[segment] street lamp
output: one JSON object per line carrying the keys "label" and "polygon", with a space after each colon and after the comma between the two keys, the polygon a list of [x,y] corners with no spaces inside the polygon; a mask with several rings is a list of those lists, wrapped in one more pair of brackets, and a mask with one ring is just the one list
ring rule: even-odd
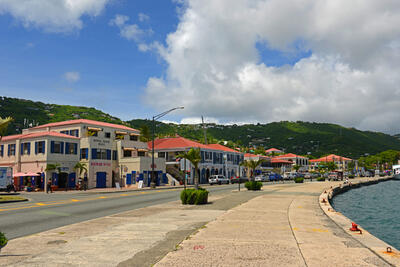
{"label": "street lamp", "polygon": [[176,107],[161,113],[152,117],[152,163],[151,167],[152,171],[151,176],[151,180],[150,187],[155,189],[156,185],[154,169],[155,166],[154,161],[154,147],[155,129],[155,120],[157,120],[169,113],[175,110],[180,109],[184,109],[184,107]]}

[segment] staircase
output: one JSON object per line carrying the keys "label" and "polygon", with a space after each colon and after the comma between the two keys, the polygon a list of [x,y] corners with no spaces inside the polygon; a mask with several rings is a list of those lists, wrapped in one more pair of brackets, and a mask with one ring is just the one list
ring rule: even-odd
{"label": "staircase", "polygon": [[174,178],[180,182],[178,183],[183,183],[184,179],[184,177],[183,173],[181,173],[176,165],[166,165],[166,170],[167,174],[169,174]]}

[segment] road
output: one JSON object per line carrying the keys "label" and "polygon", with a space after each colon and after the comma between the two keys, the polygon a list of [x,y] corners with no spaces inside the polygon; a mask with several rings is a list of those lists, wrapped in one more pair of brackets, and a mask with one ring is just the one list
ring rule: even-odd
{"label": "road", "polygon": [[[34,194],[28,194],[31,201],[18,203],[0,205],[0,231],[5,233],[9,240],[16,238],[48,230],[67,225],[114,214],[126,211],[178,200],[181,189],[174,189],[152,190],[115,193],[89,193],[64,192],[49,194],[40,193]],[[211,194],[217,194],[226,193],[237,188],[236,184],[232,185],[227,185],[211,186],[207,187]]]}

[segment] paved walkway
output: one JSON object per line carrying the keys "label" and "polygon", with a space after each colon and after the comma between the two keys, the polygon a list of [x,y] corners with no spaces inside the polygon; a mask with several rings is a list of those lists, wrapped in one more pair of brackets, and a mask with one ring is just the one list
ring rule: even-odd
{"label": "paved walkway", "polygon": [[318,200],[321,191],[330,183],[324,182],[322,183],[308,183],[300,186],[286,188],[278,185],[282,190],[268,193],[230,210],[212,222],[208,224],[195,235],[181,243],[178,250],[170,253],[155,266],[312,266],[389,266],[386,262],[358,242],[326,216],[320,208]]}
{"label": "paved walkway", "polygon": [[320,208],[318,198],[321,192],[337,182],[315,182],[303,184],[280,184],[264,187],[264,192],[251,192],[247,191],[235,192],[226,195],[210,196],[212,204],[200,206],[184,206],[177,202],[154,206],[63,227],[34,235],[13,240],[0,253],[0,266],[150,266],[157,262],[156,266],[388,266],[388,264],[327,217]]}

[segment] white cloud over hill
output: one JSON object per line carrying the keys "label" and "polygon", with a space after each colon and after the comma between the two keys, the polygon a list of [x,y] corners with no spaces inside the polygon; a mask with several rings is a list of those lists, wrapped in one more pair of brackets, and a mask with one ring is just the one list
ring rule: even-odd
{"label": "white cloud over hill", "polygon": [[[400,117],[398,111],[400,104],[400,3],[396,0],[337,0],[333,1],[299,0],[286,1],[276,0],[218,0],[185,0],[176,31],[168,35],[165,46],[155,45],[161,57],[168,65],[164,76],[149,78],[146,89],[146,99],[158,108],[167,108],[183,105],[188,117],[203,115],[225,121],[257,121],[264,122],[286,120],[328,121],[356,127],[393,133],[400,132]],[[312,56],[299,60],[296,64],[277,67],[265,65],[255,44],[263,44],[269,49],[279,50],[289,54],[301,51],[312,51]]]}

